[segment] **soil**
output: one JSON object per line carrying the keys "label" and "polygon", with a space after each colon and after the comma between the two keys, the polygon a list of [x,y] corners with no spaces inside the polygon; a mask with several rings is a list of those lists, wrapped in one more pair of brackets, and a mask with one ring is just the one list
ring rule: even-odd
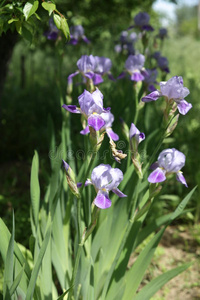
{"label": "soil", "polygon": [[[171,269],[184,263],[193,261],[194,262],[191,267],[173,279],[169,282],[159,291],[157,293],[151,300],[195,300],[200,299],[200,245],[199,241],[193,236],[194,232],[194,226],[191,230],[183,226],[181,230],[176,227],[168,227],[165,232],[158,249],[160,253],[156,259],[151,265],[149,274],[146,274],[146,281],[148,277],[153,278]],[[198,233],[200,233],[200,227],[198,227]]]}

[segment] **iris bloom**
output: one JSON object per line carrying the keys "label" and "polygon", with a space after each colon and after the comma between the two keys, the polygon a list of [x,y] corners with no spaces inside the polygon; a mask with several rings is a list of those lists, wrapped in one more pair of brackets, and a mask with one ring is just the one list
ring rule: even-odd
{"label": "iris bloom", "polygon": [[56,26],[53,20],[53,18],[50,18],[49,21],[49,30],[43,34],[48,38],[46,39],[52,40],[56,40],[58,37],[60,31]]}
{"label": "iris bloom", "polygon": [[149,24],[150,18],[149,14],[145,12],[142,12],[138,13],[134,18],[134,22],[136,24],[128,28],[130,29],[135,27],[142,31],[152,31],[154,30],[152,26]]}
{"label": "iris bloom", "polygon": [[94,85],[98,85],[104,81],[102,77],[106,74],[108,74],[109,79],[113,79],[112,75],[110,71],[112,64],[111,60],[109,58],[101,57],[90,55],[84,55],[77,61],[77,66],[79,70],[74,73],[70,74],[68,78],[68,83],[71,84],[72,82],[72,78],[75,76],[80,73],[84,78],[87,78],[92,80]]}
{"label": "iris bloom", "polygon": [[[146,72],[144,68],[144,65],[145,59],[144,55],[140,54],[136,54],[138,55],[129,55],[129,56],[125,63],[125,68],[127,72],[131,75],[131,80],[136,82],[144,80],[145,77],[143,76],[147,73]],[[126,72],[122,72],[119,76],[118,78],[122,78],[125,77]]]}
{"label": "iris bloom", "polygon": [[158,75],[158,71],[155,69],[146,69],[146,73],[145,75],[144,82],[146,83],[147,87],[150,92],[155,91],[156,89],[154,84],[158,84],[157,83],[156,79]]}
{"label": "iris bloom", "polygon": [[158,161],[151,166],[151,168],[155,170],[149,175],[148,180],[151,183],[157,183],[165,181],[168,174],[175,173],[176,175],[176,179],[187,187],[187,184],[185,179],[181,171],[180,171],[185,164],[185,155],[181,152],[177,150],[174,148],[170,149],[166,149],[162,151],[158,157]]}
{"label": "iris bloom", "polygon": [[183,86],[183,80],[181,76],[174,76],[166,82],[160,82],[160,91],[157,90],[142,98],[142,101],[145,102],[156,101],[159,97],[164,96],[169,103],[170,101],[170,103],[174,101],[177,105],[178,110],[180,114],[184,115],[192,108],[192,104],[187,102],[184,98],[190,93],[188,89],[187,88]]}
{"label": "iris bloom", "polygon": [[[110,138],[115,141],[119,140],[119,136],[112,130],[112,124],[114,120],[114,116],[109,110],[108,112],[104,112],[100,115],[103,119],[105,122],[104,126],[100,129],[101,132],[105,130],[109,138]],[[89,133],[90,132],[89,127],[88,125],[85,129],[80,132],[80,133],[84,135]]]}
{"label": "iris bloom", "polygon": [[115,47],[115,51],[118,53],[122,52],[123,50],[127,51],[130,56],[130,54],[134,55],[135,53],[135,51],[134,46],[133,46],[137,39],[137,34],[134,32],[133,31],[130,35],[128,32],[129,31],[122,31],[120,37],[120,44],[117,44]]}
{"label": "iris bloom", "polygon": [[86,44],[90,43],[90,42],[84,34],[84,29],[81,25],[77,25],[75,26],[71,26],[70,29],[70,41],[69,43],[74,45],[78,44],[78,42],[82,39]]}
{"label": "iris bloom", "polygon": [[123,174],[121,170],[117,168],[112,168],[110,165],[106,164],[100,164],[100,165],[94,168],[91,175],[91,181],[89,178],[86,182],[86,185],[93,185],[97,193],[97,195],[95,199],[94,200],[94,204],[98,207],[102,209],[105,209],[110,207],[111,205],[111,201],[109,197],[109,192],[111,191],[118,195],[120,197],[126,197],[126,195],[124,194],[117,188],[120,183],[123,179]]}
{"label": "iris bloom", "polygon": [[95,129],[97,131],[102,128],[105,124],[105,123],[104,119],[100,116],[103,112],[107,113],[110,109],[110,108],[105,109],[104,107],[103,109],[103,94],[98,90],[100,89],[96,89],[93,93],[91,93],[86,90],[78,97],[80,108],[79,108],[75,105],[68,105],[64,104],[62,107],[69,111],[69,112],[79,114],[83,114],[86,119],[87,119],[88,125]]}

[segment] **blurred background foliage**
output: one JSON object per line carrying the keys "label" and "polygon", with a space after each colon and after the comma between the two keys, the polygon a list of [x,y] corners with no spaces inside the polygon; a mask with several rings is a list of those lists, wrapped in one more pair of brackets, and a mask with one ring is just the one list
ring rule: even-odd
{"label": "blurred background foliage", "polygon": [[[74,46],[67,43],[63,34],[56,41],[48,40],[44,34],[48,29],[49,16],[43,12],[37,11],[41,18],[40,24],[30,40],[25,36],[17,34],[13,26],[0,36],[1,46],[4,40],[11,41],[9,55],[5,47],[1,47],[1,58],[4,54],[4,60],[6,68],[2,76],[2,83],[0,93],[0,112],[1,116],[0,133],[1,138],[0,157],[0,208],[1,214],[10,228],[12,206],[15,210],[16,220],[16,240],[25,244],[30,230],[26,225],[29,217],[29,184],[31,160],[35,149],[40,153],[40,173],[41,187],[44,192],[49,176],[49,164],[50,124],[52,119],[56,136],[56,147],[60,142],[60,132],[62,121],[60,98],[65,101],[68,75],[76,70],[76,61],[84,54],[90,54],[109,57],[113,62],[112,72],[115,78],[122,72],[126,58],[125,54],[118,54],[114,51],[114,47],[119,39],[120,32],[133,24],[133,17],[140,11],[147,11],[151,16],[151,24],[157,33],[162,24],[162,15],[152,9],[153,0],[136,1],[126,0],[99,1],[95,0],[63,1],[55,1],[57,9],[66,17],[69,25],[84,25],[85,34],[92,44],[87,45],[83,43]],[[190,89],[190,95],[185,99],[193,104],[193,109],[184,117],[180,117],[178,126],[172,136],[165,141],[165,148],[174,147],[185,153],[187,158],[184,173],[190,189],[200,182],[200,134],[200,108],[199,97],[200,91],[199,72],[200,68],[199,53],[200,46],[197,15],[197,6],[177,6],[176,13],[176,20],[168,24],[168,37],[162,49],[162,54],[167,57],[169,61],[170,73],[167,78],[177,75],[183,77],[184,85]],[[116,83],[106,80],[100,87],[104,95],[105,106],[112,106],[112,113],[116,116],[113,128],[119,135],[121,140],[124,140],[121,130],[120,117],[131,120],[131,106],[134,110],[134,103],[132,103],[132,83],[127,80],[121,80]],[[165,212],[172,210],[187,192],[183,186],[178,183],[172,177],[165,186],[161,197],[157,199],[153,209],[157,215],[161,215]],[[152,113],[156,106],[150,104],[147,109],[147,118],[139,120],[138,127],[147,134],[154,128],[159,127],[161,122],[162,116],[159,111],[157,120]],[[200,214],[199,189],[190,203],[190,211],[180,222],[191,223],[198,222]],[[74,152],[83,147],[83,140],[79,133],[81,126],[76,117],[72,119],[72,133],[77,141],[73,146]],[[80,76],[74,80],[74,90],[72,95],[73,103],[77,103],[77,98],[84,88],[80,84]],[[126,106],[128,102],[130,108],[127,112]],[[155,50],[160,49],[158,44]]]}

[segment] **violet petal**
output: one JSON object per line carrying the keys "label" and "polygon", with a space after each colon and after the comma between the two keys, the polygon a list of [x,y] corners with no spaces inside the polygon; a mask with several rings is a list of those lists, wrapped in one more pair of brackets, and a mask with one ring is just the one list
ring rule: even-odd
{"label": "violet petal", "polygon": [[155,183],[162,182],[166,180],[165,172],[160,168],[159,167],[156,169],[149,175],[148,180],[151,183]]}
{"label": "violet petal", "polygon": [[112,188],[112,192],[116,194],[117,195],[119,196],[117,197],[126,197],[128,196],[123,193],[117,188],[113,189]]}
{"label": "violet petal", "polygon": [[177,171],[176,178],[177,180],[187,187],[188,187],[188,186],[184,177],[181,171],[179,171],[178,173]]}
{"label": "violet petal", "polygon": [[85,126],[87,127],[79,132],[83,135],[84,135],[88,134],[90,132],[89,127],[90,126]]}
{"label": "violet petal", "polygon": [[148,95],[147,95],[144,97],[142,99],[143,102],[147,102],[156,101],[162,94],[158,91],[157,90],[153,92]]}
{"label": "violet petal", "polygon": [[88,119],[88,125],[95,129],[97,131],[101,129],[105,124],[105,120],[104,122],[103,118],[96,114],[91,115]]}
{"label": "violet petal", "polygon": [[69,105],[63,104],[62,107],[68,111],[72,113],[75,113],[80,114],[80,109],[78,109],[76,105]]}
{"label": "violet petal", "polygon": [[105,209],[110,207],[112,203],[111,202],[107,193],[99,192],[98,193],[95,199],[94,200],[94,204],[98,207],[102,209]]}
{"label": "violet petal", "polygon": [[177,105],[178,110],[180,114],[184,115],[187,114],[188,111],[192,108],[192,104],[187,102],[188,101],[182,100],[180,100],[180,101]]}
{"label": "violet petal", "polygon": [[110,138],[114,141],[118,141],[119,140],[119,136],[110,128],[107,128],[106,131],[107,134],[109,138]]}

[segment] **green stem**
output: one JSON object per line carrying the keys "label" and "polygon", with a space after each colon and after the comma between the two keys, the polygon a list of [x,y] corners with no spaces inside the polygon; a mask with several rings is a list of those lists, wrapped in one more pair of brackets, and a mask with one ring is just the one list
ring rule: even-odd
{"label": "green stem", "polygon": [[71,281],[71,285],[70,283],[71,288],[69,294],[69,299],[73,299],[72,297],[74,289],[75,280],[78,269],[81,253],[83,246],[83,244],[79,244],[76,256],[75,263],[73,270]]}

